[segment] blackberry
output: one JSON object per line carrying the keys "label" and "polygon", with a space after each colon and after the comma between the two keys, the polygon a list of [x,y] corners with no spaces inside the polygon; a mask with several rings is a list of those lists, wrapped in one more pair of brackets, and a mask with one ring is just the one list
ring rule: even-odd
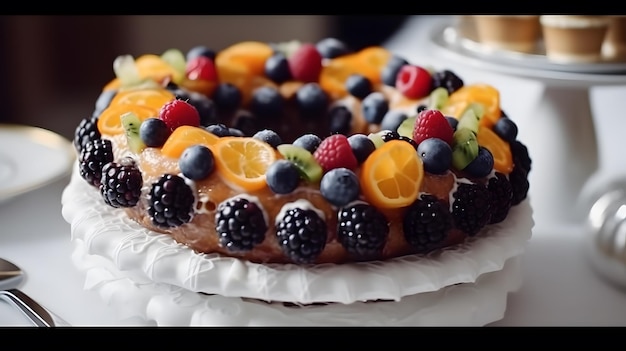
{"label": "blackberry", "polygon": [[448,92],[448,94],[451,94],[462,87],[463,87],[464,83],[460,77],[453,72],[449,70],[445,70],[441,71],[438,71],[433,74],[431,79],[432,83],[431,85],[433,90],[439,87],[444,87]]}
{"label": "blackberry", "polygon": [[101,135],[97,127],[98,117],[93,117],[83,118],[75,130],[73,142],[75,149],[80,153],[84,146],[89,142],[93,140],[100,139]]}
{"label": "blackberry", "polygon": [[268,228],[262,210],[256,203],[240,197],[229,199],[219,204],[215,216],[215,227],[219,242],[221,246],[232,252],[250,251],[254,246],[262,242],[265,238],[265,234]]}
{"label": "blackberry", "polygon": [[532,161],[529,156],[529,153],[527,148],[523,143],[518,140],[516,140],[510,143],[511,152],[514,160],[514,164],[521,167],[528,174],[532,167]]}
{"label": "blackberry", "polygon": [[507,216],[512,205],[513,193],[512,185],[508,179],[503,173],[495,172],[495,176],[490,178],[487,185],[487,188],[490,194],[491,210],[492,211],[489,223],[492,224],[502,222]]}
{"label": "blackberry", "polygon": [[400,134],[395,131],[387,130],[382,132],[381,132],[380,136],[384,142],[387,142],[391,140],[395,140],[400,139]]}
{"label": "blackberry", "polygon": [[291,208],[286,211],[284,215],[276,224],[276,233],[279,245],[286,256],[296,263],[313,263],[323,250],[326,244],[327,236],[327,227],[324,221],[313,209]]}
{"label": "blackberry", "polygon": [[449,231],[452,227],[453,220],[446,204],[432,195],[424,194],[410,206],[403,219],[403,230],[406,241],[419,253],[426,253],[442,247],[447,238]]}
{"label": "blackberry", "polygon": [[386,243],[389,232],[389,223],[386,217],[374,207],[368,204],[359,203],[354,205],[342,208],[338,213],[338,218],[337,235],[339,241],[349,254],[358,259],[372,259],[379,258]]}
{"label": "blackberry", "polygon": [[159,180],[152,184],[149,197],[149,206],[148,210],[152,223],[158,227],[163,228],[167,228],[179,226],[190,221],[192,217],[195,198],[191,188],[186,184],[184,179],[176,175],[170,174],[163,174]]}
{"label": "blackberry", "polygon": [[491,214],[490,195],[486,186],[475,183],[458,183],[457,190],[453,193],[454,201],[452,205],[452,213],[454,225],[459,229],[471,236],[475,235],[489,222]]}
{"label": "blackberry", "polygon": [[103,166],[108,163],[113,161],[114,158],[111,141],[107,139],[95,139],[86,143],[82,149],[79,156],[79,170],[80,176],[88,182],[91,186],[99,187],[101,183],[102,171]]}
{"label": "blackberry", "polygon": [[106,204],[115,208],[126,207],[132,207],[136,205],[140,198],[143,184],[142,176],[133,159],[129,157],[121,158],[120,163],[112,162],[105,164],[102,170],[102,176],[100,190],[102,196]]}
{"label": "blackberry", "polygon": [[519,167],[517,159],[515,159],[515,165],[512,171],[509,175],[509,180],[512,186],[512,206],[518,205],[520,203],[526,198],[529,188],[528,174],[523,167]]}

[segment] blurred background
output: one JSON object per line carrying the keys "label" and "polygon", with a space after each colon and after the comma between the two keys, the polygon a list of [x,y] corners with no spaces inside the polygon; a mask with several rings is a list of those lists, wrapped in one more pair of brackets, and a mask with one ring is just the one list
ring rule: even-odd
{"label": "blurred background", "polygon": [[135,57],[145,54],[160,54],[170,48],[177,48],[184,52],[197,45],[203,45],[219,50],[240,41],[250,40],[272,42],[296,40],[312,42],[331,36],[342,40],[355,50],[371,45],[379,45],[392,35],[406,20],[406,16],[395,15],[373,16],[253,15],[178,16],[148,16],[124,15],[120,16],[0,16],[0,101],[2,108],[0,123],[18,123],[36,126],[51,130],[71,139],[75,128],[82,118],[91,115],[95,101],[104,85],[114,77],[113,62],[118,55],[129,54]]}

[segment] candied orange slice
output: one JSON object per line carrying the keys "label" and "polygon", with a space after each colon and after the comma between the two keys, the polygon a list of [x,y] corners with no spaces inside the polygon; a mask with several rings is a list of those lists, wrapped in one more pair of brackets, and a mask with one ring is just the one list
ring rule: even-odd
{"label": "candied orange slice", "polygon": [[219,141],[219,137],[203,128],[196,127],[194,126],[184,125],[175,129],[161,148],[161,153],[166,156],[174,158],[179,158],[187,147],[198,144],[200,144],[210,148]]}
{"label": "candied orange slice", "polygon": [[124,129],[121,122],[120,116],[128,112],[132,112],[142,121],[150,117],[157,117],[158,115],[159,109],[146,106],[131,104],[118,104],[114,105],[111,105],[104,110],[100,115],[98,119],[97,126],[101,134],[105,134],[112,135],[124,133]]}
{"label": "candied orange slice", "polygon": [[481,103],[484,107],[484,114],[479,123],[488,127],[492,127],[501,116],[500,101],[500,95],[498,90],[492,86],[487,84],[473,84],[471,85],[465,85],[450,95],[446,104],[442,109],[442,113],[459,118],[471,103]]}
{"label": "candied orange slice", "polygon": [[360,175],[360,184],[363,194],[368,202],[379,208],[396,208],[408,206],[417,199],[424,174],[422,161],[412,145],[403,140],[392,140],[385,143],[371,154],[363,163]]}
{"label": "candied orange slice", "polygon": [[212,147],[216,162],[216,168],[223,179],[232,184],[240,187],[246,191],[253,191],[260,190],[267,187],[266,178],[266,172],[269,166],[277,159],[275,150],[267,143],[251,137],[221,137]]}
{"label": "candied orange slice", "polygon": [[110,105],[127,104],[140,105],[156,109],[160,109],[165,104],[175,99],[175,95],[164,89],[141,89],[139,90],[129,90],[119,91],[111,101]]}
{"label": "candied orange slice", "polygon": [[151,78],[156,81],[160,81],[167,77],[172,77],[172,82],[179,83],[184,78],[184,74],[173,67],[159,56],[152,54],[147,54],[139,57],[134,61],[141,78]]}
{"label": "candied orange slice", "polygon": [[224,66],[232,63],[236,63],[241,65],[247,67],[249,74],[253,76],[259,76],[264,75],[266,61],[273,53],[272,47],[266,43],[254,41],[245,41],[237,43],[226,48],[218,53],[215,59],[216,66]]}
{"label": "candied orange slice", "polygon": [[509,174],[513,168],[513,162],[512,155],[509,143],[501,138],[490,128],[483,125],[479,125],[477,137],[478,144],[488,149],[494,157],[494,169],[499,172],[506,174]]}
{"label": "candied orange slice", "polygon": [[391,52],[384,48],[379,46],[373,46],[362,49],[357,55],[361,63],[360,72],[365,76],[374,84],[380,83],[382,79],[380,73],[387,63],[391,56]]}

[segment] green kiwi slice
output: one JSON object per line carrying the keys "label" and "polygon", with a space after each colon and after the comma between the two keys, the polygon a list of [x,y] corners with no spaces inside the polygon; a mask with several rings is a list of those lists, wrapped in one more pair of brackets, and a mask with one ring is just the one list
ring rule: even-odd
{"label": "green kiwi slice", "polygon": [[303,179],[308,182],[312,183],[320,181],[324,171],[312,154],[307,150],[301,147],[291,144],[282,144],[277,146],[277,149],[284,158],[294,163],[298,168]]}
{"label": "green kiwi slice", "polygon": [[476,135],[470,128],[457,128],[453,136],[452,157],[452,164],[455,169],[462,170],[478,156],[479,151],[479,147]]}
{"label": "green kiwi slice", "polygon": [[146,148],[146,144],[143,141],[140,136],[139,129],[142,122],[133,112],[128,112],[120,115],[121,123],[124,129],[127,141],[128,146],[131,151],[135,153],[139,153]]}

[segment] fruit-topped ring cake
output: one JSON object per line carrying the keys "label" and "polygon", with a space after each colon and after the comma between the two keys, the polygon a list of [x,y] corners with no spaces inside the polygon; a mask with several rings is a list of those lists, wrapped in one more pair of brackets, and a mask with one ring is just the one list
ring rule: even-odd
{"label": "fruit-topped ring cake", "polygon": [[517,206],[526,201],[531,160],[524,144],[517,139],[518,127],[501,109],[498,89],[486,84],[467,84],[453,72],[412,63],[380,46],[353,51],[337,39],[327,38],[315,44],[296,42],[273,44],[251,41],[238,43],[218,52],[199,45],[185,53],[173,48],[160,55],[120,56],[112,64],[116,77],[103,88],[92,116],[82,119],[76,130],[74,143],[78,156],[75,176],[107,211],[131,220],[136,227],[158,237],[167,237],[196,257],[220,258],[281,270],[387,262],[431,256],[492,236],[489,232],[506,228]]}

